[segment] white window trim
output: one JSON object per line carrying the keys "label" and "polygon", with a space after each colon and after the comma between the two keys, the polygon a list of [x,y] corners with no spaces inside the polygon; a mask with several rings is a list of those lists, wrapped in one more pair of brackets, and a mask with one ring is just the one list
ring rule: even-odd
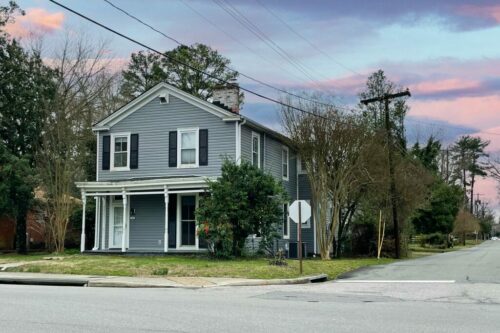
{"label": "white window trim", "polygon": [[258,142],[258,148],[257,152],[258,156],[258,160],[257,167],[260,168],[261,166],[261,141],[260,134],[253,131],[252,131],[251,150],[251,156],[252,166],[253,164],[253,156],[254,152],[253,147],[254,138],[257,138]]}
{"label": "white window trim", "polygon": [[[131,137],[131,133],[129,132],[127,133],[112,133],[111,136],[111,147],[110,151],[111,155],[110,157],[111,161],[111,165],[110,170],[113,171],[129,171],[130,169],[130,150],[131,143],[130,141]],[[127,166],[123,167],[116,167],[114,166],[115,156],[115,139],[121,137],[127,137]]]}
{"label": "white window trim", "polygon": [[[285,236],[284,229],[284,225],[282,229],[283,239],[290,239],[290,218],[288,210],[289,210],[290,203],[289,202],[282,204],[283,210],[283,214],[286,214],[287,219],[286,224],[287,222],[287,228],[288,232]],[[285,208],[284,210],[285,204],[287,205],[287,210],[285,213]]]}
{"label": "white window trim", "polygon": [[[281,155],[281,167],[282,179],[286,181],[290,180],[289,179],[290,173],[290,163],[289,152],[289,148],[286,146],[282,146]],[[284,151],[286,151],[287,159],[286,158],[287,166],[287,173],[286,178],[283,174],[283,169],[284,155]]]}
{"label": "white window trim", "polygon": [[[199,128],[180,128],[182,129],[177,129],[177,168],[198,168],[199,166]],[[195,132],[195,163],[193,164],[182,164],[181,157],[181,149],[182,145],[181,138],[182,133],[186,133],[187,132]]]}

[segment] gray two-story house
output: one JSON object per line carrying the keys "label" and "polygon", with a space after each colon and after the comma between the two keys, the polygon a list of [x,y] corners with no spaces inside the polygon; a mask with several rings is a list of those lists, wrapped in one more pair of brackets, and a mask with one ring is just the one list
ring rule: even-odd
{"label": "gray two-story house", "polygon": [[[83,205],[89,200],[95,200],[96,212],[95,241],[92,249],[85,249],[85,225],[82,229],[81,251],[110,252],[190,252],[205,251],[206,245],[198,239],[195,212],[200,196],[207,189],[207,179],[214,180],[220,176],[222,163],[226,157],[237,162],[247,161],[268,172],[282,182],[292,201],[298,199],[310,199],[307,177],[302,171],[297,155],[285,136],[239,114],[238,105],[238,87],[234,84],[223,87],[214,92],[214,103],[202,100],[165,83],[160,83],[96,124],[93,129],[97,136],[97,180],[92,182],[80,182],[76,185],[81,189]],[[287,214],[288,204],[285,204],[280,240],[276,245],[287,250],[296,250],[297,225],[290,220]],[[303,237],[308,253],[316,252],[314,223],[312,219],[303,225]]]}

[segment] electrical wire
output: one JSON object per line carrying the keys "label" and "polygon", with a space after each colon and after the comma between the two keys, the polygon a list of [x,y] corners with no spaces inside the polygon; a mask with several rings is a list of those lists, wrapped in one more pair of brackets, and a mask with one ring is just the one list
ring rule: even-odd
{"label": "electrical wire", "polygon": [[[249,75],[238,71],[230,66],[224,65],[225,68],[246,78],[250,80],[277,91],[281,93],[322,105],[334,108],[336,107],[335,105],[326,103],[296,94],[270,84]],[[122,8],[116,5],[112,2],[108,0],[102,0],[107,3],[114,8],[147,27],[179,45],[188,47],[189,46],[157,29],[153,26]],[[186,3],[185,3],[188,7],[190,6]]]}
{"label": "electrical wire", "polygon": [[303,40],[320,53],[331,60],[339,66],[357,75],[363,76],[362,74],[346,66],[318,47],[308,39],[300,33],[284,20],[260,0],[254,0],[263,8],[276,19],[280,22],[286,27],[294,34],[298,37]]}

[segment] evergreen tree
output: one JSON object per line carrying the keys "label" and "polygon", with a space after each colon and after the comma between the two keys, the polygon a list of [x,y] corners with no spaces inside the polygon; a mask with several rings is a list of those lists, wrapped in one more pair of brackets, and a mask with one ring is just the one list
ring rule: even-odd
{"label": "evergreen tree", "polygon": [[[170,51],[165,52],[165,58],[155,53],[141,51],[137,53],[133,53],[128,67],[122,72],[123,80],[120,90],[121,94],[124,99],[129,100],[139,95],[160,82],[166,82],[186,92],[202,99],[207,100],[212,97],[213,89],[224,81],[236,79],[240,75],[236,72],[227,68],[231,61],[204,44],[195,44],[191,46],[180,46]],[[241,102],[244,95],[240,95]],[[210,75],[206,75],[200,72],[208,73]]]}

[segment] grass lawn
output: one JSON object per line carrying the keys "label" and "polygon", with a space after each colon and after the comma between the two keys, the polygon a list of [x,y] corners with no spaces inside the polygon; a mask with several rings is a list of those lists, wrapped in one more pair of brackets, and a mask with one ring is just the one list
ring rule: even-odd
{"label": "grass lawn", "polygon": [[[140,256],[82,255],[78,254],[68,255],[62,255],[62,260],[46,260],[42,258],[51,256],[42,254],[25,256],[13,255],[0,255],[0,263],[11,262],[40,260],[35,263],[30,263],[19,267],[11,268],[7,271],[96,275],[132,276],[152,276],[156,274],[164,275],[167,268],[168,270],[167,276],[206,277],[229,277],[266,279],[298,277],[299,264],[298,260],[287,260],[288,266],[284,267],[269,265],[268,260],[259,258],[227,260],[215,260],[199,256]],[[328,261],[324,261],[317,259],[308,259],[303,261],[304,275],[312,275],[324,273],[328,275],[329,279],[334,279],[344,273],[361,267],[379,264],[385,264],[395,261],[391,259],[362,258],[360,259],[335,259]]]}

